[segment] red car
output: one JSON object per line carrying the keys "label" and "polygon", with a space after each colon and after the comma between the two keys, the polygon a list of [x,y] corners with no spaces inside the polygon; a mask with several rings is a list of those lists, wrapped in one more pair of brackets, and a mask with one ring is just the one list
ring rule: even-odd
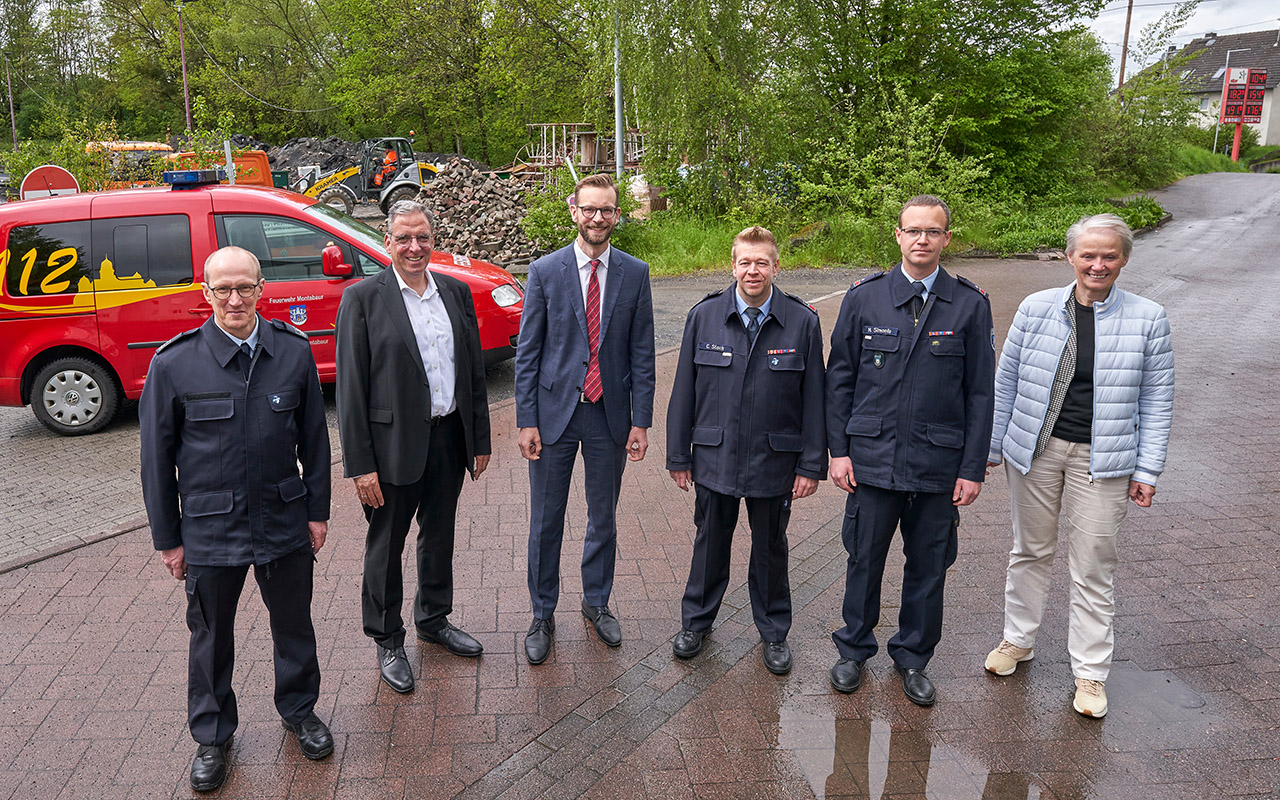
{"label": "red car", "polygon": [[[266,317],[287,321],[309,334],[322,383],[335,380],[334,322],[343,288],[390,265],[379,232],[312,198],[281,190],[197,182],[186,187],[143,189],[55,197],[0,205],[0,332],[0,405],[31,405],[36,416],[49,430],[66,435],[93,433],[110,422],[122,397],[139,398],[154,349],[176,334],[202,324],[213,311],[202,297],[203,262],[218,246],[237,245],[257,254],[267,283],[257,309]],[[490,363],[514,356],[524,290],[511,274],[487,262],[436,252],[430,268],[466,281],[473,294],[482,346]]]}

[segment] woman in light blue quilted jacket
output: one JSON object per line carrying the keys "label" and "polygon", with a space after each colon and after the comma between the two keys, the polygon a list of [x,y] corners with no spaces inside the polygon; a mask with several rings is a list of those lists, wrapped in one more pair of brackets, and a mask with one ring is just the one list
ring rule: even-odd
{"label": "woman in light blue quilted jacket", "polygon": [[1084,716],[1101,717],[1108,711],[1105,687],[1114,649],[1114,577],[1117,565],[1117,536],[1130,502],[1149,508],[1164,463],[1172,413],[1174,375],[1169,322],[1161,305],[1114,286],[1132,250],[1133,233],[1117,215],[1102,214],[1078,220],[1067,232],[1067,257],[1075,272],[1075,281],[1066,287],[1033,293],[1022,302],[1005,342],[996,375],[995,417],[989,464],[1006,463],[1012,506],[1013,538],[1006,583],[1003,641],[986,657],[985,669],[997,675],[1011,675],[1019,663],[1031,660],[1047,596],[1058,539],[1060,512],[1064,514],[1071,582],[1068,649],[1076,685],[1073,708]]}

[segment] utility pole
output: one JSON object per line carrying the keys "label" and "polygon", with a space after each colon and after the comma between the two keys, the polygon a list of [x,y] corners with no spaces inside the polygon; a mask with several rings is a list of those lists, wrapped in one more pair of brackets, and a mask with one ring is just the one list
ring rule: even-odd
{"label": "utility pole", "polygon": [[620,47],[620,11],[615,4],[615,79],[614,83],[615,99],[615,135],[616,178],[620,193],[623,177],[625,153],[624,137],[625,133]]}
{"label": "utility pole", "polygon": [[1117,89],[1117,102],[1121,102],[1121,91],[1125,81],[1125,70],[1132,12],[1134,4],[1133,0],[1128,0],[1128,7],[1126,18],[1118,82]]}
{"label": "utility pole", "polygon": [[[183,24],[183,14],[184,0],[174,0],[174,4],[177,10],[180,41],[180,48],[183,84],[186,125],[187,130],[192,130],[192,125],[185,53],[185,46]],[[185,0],[186,3],[194,0]]]}
{"label": "utility pole", "polygon": [[16,117],[14,112],[13,97],[9,63],[10,57],[10,53],[5,50],[4,55],[6,70],[6,78],[8,89],[8,96],[9,106],[13,136],[13,148],[16,153],[18,147],[18,141],[16,129]]}

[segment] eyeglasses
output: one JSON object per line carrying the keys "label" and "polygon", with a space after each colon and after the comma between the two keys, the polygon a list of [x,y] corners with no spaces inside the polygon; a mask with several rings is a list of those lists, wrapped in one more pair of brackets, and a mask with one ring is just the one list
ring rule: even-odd
{"label": "eyeglasses", "polygon": [[248,298],[253,297],[260,287],[260,282],[250,285],[244,285],[232,287],[212,287],[205,283],[204,287],[217,298],[223,300],[228,299],[234,290],[241,298]]}
{"label": "eyeglasses", "polygon": [[422,248],[430,248],[433,244],[433,235],[423,235],[415,236],[404,234],[391,236],[393,242],[399,246],[405,246],[415,240]]}
{"label": "eyeglasses", "polygon": [[921,229],[915,228],[901,229],[900,227],[899,231],[906,236],[910,238],[920,238],[922,235],[928,239],[937,239],[942,237],[947,231],[940,229]]}
{"label": "eyeglasses", "polygon": [[620,212],[620,208],[616,207],[595,207],[586,206],[582,207],[578,207],[579,212],[589,219],[593,218],[598,214],[607,219],[612,218]]}

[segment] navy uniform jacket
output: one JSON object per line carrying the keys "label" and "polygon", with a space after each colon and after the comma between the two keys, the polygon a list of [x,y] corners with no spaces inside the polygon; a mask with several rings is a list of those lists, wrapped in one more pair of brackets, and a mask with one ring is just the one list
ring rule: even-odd
{"label": "navy uniform jacket", "polygon": [[913,327],[910,283],[899,267],[855,283],[846,293],[833,334],[827,374],[827,436],[832,457],[850,457],[855,482],[892,490],[926,492],[953,492],[957,478],[983,482],[993,420],[994,353],[992,316],[987,295],[964,278],[957,279],[940,269],[918,325]]}
{"label": "navy uniform jacket", "polygon": [[163,551],[182,545],[186,562],[206,566],[234,566],[267,563],[310,544],[307,522],[328,520],[330,499],[330,443],[317,370],[306,335],[278,321],[258,317],[259,345],[248,382],[244,381],[237,356],[238,348],[211,318],[201,327],[179,335],[159,349],[150,366],[140,405],[142,488],[155,548]]}
{"label": "navy uniform jacket", "polygon": [[691,470],[693,482],[714,491],[735,497],[774,497],[791,493],[796,474],[819,480],[826,478],[827,465],[824,423],[824,380],[821,327],[818,315],[802,301],[774,287],[769,315],[763,319],[753,348],[737,310],[734,286],[707,296],[689,311],[667,418],[667,470]]}

